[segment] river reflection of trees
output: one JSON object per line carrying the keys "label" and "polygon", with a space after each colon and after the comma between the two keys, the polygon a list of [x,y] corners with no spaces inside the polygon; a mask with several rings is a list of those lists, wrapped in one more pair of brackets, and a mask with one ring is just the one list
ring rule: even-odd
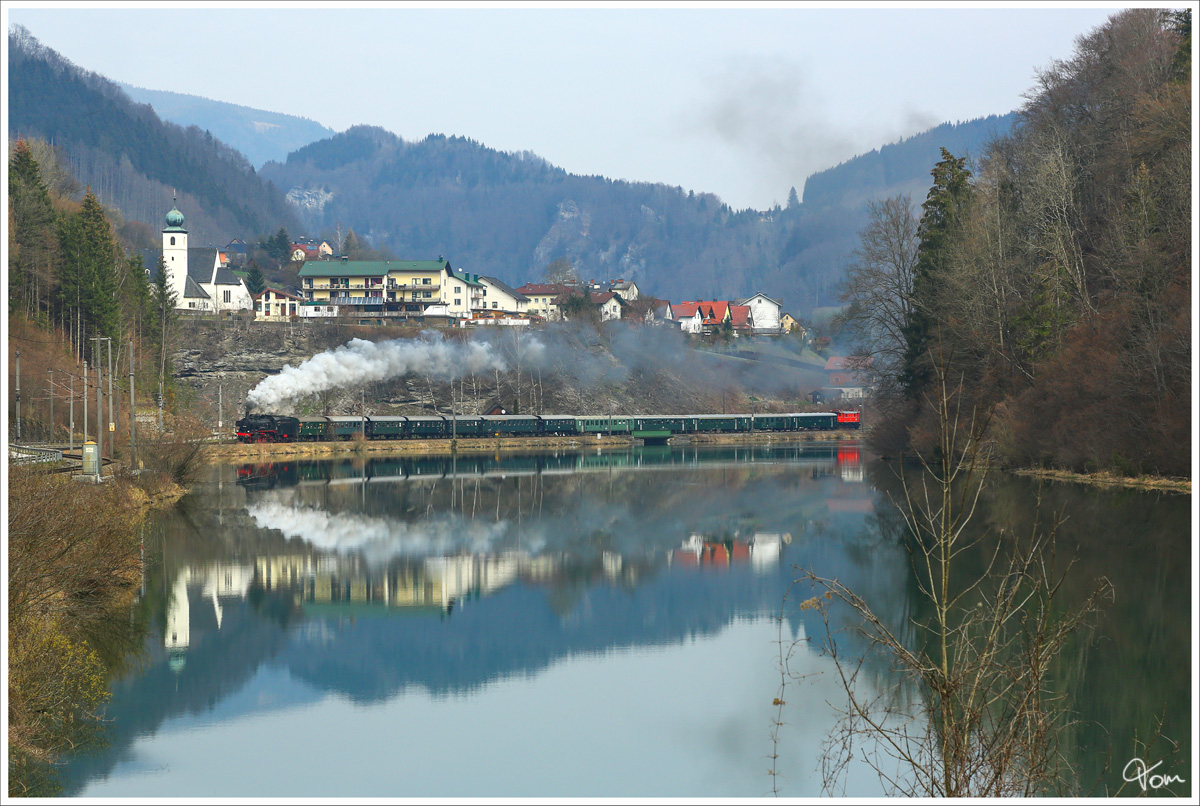
{"label": "river reflection of trees", "polygon": [[[109,751],[74,761],[67,770],[68,790],[110,770],[134,738],[156,731],[168,719],[249,707],[233,698],[265,663],[282,667],[312,688],[287,693],[293,701],[335,691],[363,703],[383,701],[414,685],[440,696],[468,693],[508,675],[536,673],[561,658],[623,646],[669,644],[719,632],[739,618],[766,618],[778,612],[798,566],[840,578],[902,626],[917,610],[900,524],[880,491],[893,485],[888,468],[864,468],[855,444],[770,449],[671,450],[425,461],[377,460],[214,467],[211,481],[157,523],[147,544],[148,572],[144,607],[155,626],[140,670],[115,681]],[[988,519],[1017,526],[1028,508],[1028,483],[996,484]],[[1094,688],[1112,674],[1100,655],[1080,650],[1072,679]],[[814,613],[787,608],[787,634],[797,638],[824,630]],[[868,668],[877,686],[890,682],[889,663],[880,657]],[[853,622],[835,609],[835,625],[854,641]],[[1145,701],[1126,705],[1130,719],[1145,719]],[[1162,679],[1147,665],[1146,688],[1163,687]],[[1165,641],[1177,627],[1160,626]],[[1166,519],[1163,540],[1176,522]]]}
{"label": "river reflection of trees", "polygon": [[[1113,583],[1114,600],[1106,601],[1056,660],[1052,681],[1068,707],[1073,726],[1064,736],[1064,756],[1075,768],[1085,794],[1095,785],[1097,796],[1121,788],[1124,764],[1147,751],[1136,743],[1154,736],[1161,716],[1163,737],[1180,743],[1179,751],[1161,768],[1191,780],[1190,659],[1190,497],[1173,493],[1148,492],[1033,480],[1002,473],[991,474],[970,529],[982,538],[977,547],[959,557],[959,579],[975,579],[984,574],[992,549],[1017,536],[1028,537],[1035,528],[1045,534],[1058,518],[1055,564],[1067,572],[1058,601],[1065,610],[1083,601],[1102,577]],[[894,500],[902,500],[903,491],[894,466],[878,464],[867,470],[871,485]],[[884,508],[877,517],[880,532],[889,542],[903,539],[904,528],[895,509]],[[930,617],[931,607],[910,578],[912,614],[919,620]],[[1151,764],[1167,755],[1172,742],[1160,740],[1151,751]],[[910,484],[920,480],[910,469]]]}

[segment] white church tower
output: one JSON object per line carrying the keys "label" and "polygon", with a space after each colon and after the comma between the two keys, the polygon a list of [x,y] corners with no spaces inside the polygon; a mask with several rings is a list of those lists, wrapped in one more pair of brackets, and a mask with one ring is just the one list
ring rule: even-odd
{"label": "white church tower", "polygon": [[166,225],[162,232],[162,253],[169,284],[177,300],[183,302],[185,286],[188,271],[188,234],[184,226],[184,216],[177,208],[173,197],[173,206],[166,216]]}

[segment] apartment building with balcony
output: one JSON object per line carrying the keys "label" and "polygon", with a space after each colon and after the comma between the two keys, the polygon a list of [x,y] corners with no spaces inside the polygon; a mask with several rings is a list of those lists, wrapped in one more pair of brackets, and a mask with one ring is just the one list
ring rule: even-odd
{"label": "apartment building with balcony", "polygon": [[[351,314],[403,318],[424,316],[430,307],[446,305],[464,312],[469,311],[469,297],[464,291],[467,285],[456,276],[449,262],[443,256],[435,260],[352,261],[345,258],[333,261],[306,262],[298,272],[305,306],[336,306],[339,310],[348,309]],[[457,291],[460,305],[452,304]]]}

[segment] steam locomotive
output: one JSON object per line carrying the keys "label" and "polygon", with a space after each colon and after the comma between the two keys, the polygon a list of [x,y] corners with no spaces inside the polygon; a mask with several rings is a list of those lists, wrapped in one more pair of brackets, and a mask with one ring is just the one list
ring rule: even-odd
{"label": "steam locomotive", "polygon": [[244,443],[275,443],[350,440],[358,436],[372,440],[421,439],[461,437],[548,436],[606,434],[624,434],[639,437],[665,437],[695,433],[736,433],[853,430],[861,427],[860,411],[833,411],[800,413],[585,416],[562,415],[366,416],[336,416],[296,417],[267,414],[252,414],[236,422],[237,439]]}

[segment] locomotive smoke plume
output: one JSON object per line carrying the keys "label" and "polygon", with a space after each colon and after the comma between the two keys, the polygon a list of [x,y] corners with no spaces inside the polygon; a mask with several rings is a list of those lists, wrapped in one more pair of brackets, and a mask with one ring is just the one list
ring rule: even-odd
{"label": "locomotive smoke plume", "polygon": [[377,343],[355,338],[347,344],[314,356],[296,366],[287,365],[276,375],[265,379],[247,394],[247,409],[286,412],[295,399],[333,389],[348,388],[370,382],[384,381],[410,374],[452,380],[464,375],[491,370],[505,370],[505,363],[489,344],[475,341],[462,342],[438,340],[428,335],[416,340],[400,339]]}

